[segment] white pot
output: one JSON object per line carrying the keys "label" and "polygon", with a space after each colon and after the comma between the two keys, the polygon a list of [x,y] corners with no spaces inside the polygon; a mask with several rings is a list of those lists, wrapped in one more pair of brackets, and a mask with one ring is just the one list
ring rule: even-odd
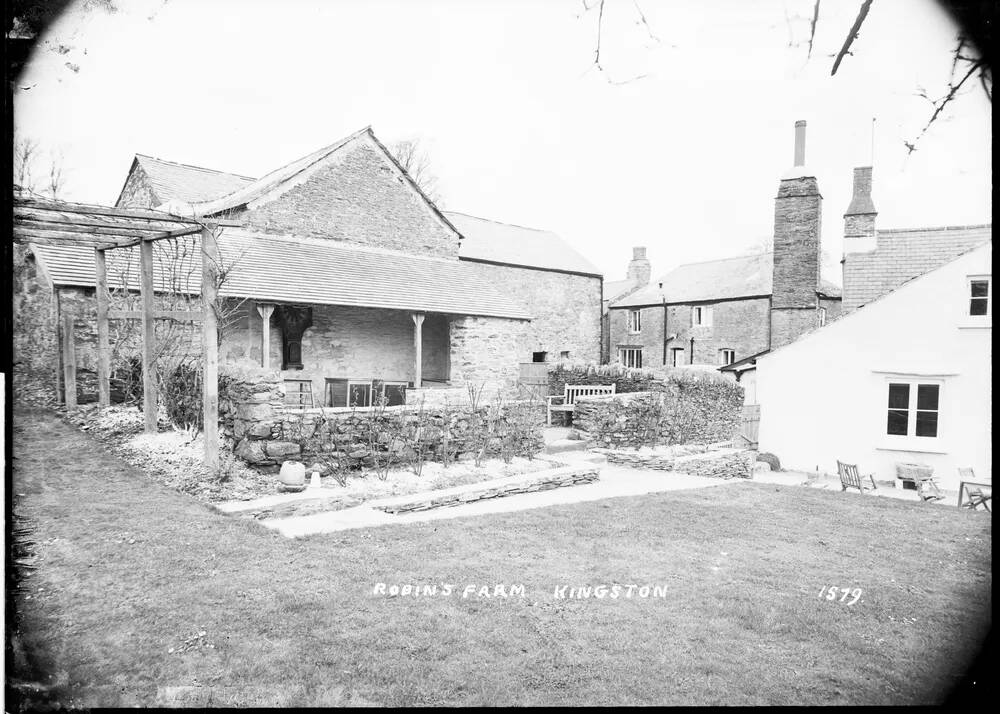
{"label": "white pot", "polygon": [[285,486],[298,487],[304,486],[305,482],[305,466],[300,462],[290,460],[283,462],[278,477],[280,482]]}

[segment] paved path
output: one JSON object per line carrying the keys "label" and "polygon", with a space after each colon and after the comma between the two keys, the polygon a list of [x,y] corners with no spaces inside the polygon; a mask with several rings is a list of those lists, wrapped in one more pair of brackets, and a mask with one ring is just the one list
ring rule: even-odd
{"label": "paved path", "polygon": [[724,487],[732,481],[606,465],[602,467],[599,480],[593,483],[479,501],[461,505],[417,512],[393,515],[362,505],[342,510],[295,517],[260,520],[260,524],[291,537],[369,527],[401,524],[523,510],[610,498],[684,489],[711,487]]}

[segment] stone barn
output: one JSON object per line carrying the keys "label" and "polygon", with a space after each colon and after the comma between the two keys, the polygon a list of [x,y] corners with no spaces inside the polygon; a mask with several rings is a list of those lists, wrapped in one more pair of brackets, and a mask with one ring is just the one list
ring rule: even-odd
{"label": "stone barn", "polygon": [[[369,405],[379,393],[395,404],[405,399],[406,390],[486,384],[514,386],[521,363],[568,357],[596,361],[600,354],[602,279],[600,273],[556,234],[438,210],[368,127],[258,179],[135,155],[116,205],[122,208],[155,208],[176,214],[236,219],[243,227],[223,229],[217,241],[228,273],[221,290],[230,312],[220,343],[221,363],[252,363],[280,370],[290,391],[306,391],[315,406]],[[93,249],[81,246],[20,245],[15,255],[15,371],[60,390],[60,314],[73,313],[81,402],[90,399],[96,351]],[[114,252],[123,276],[136,266],[123,249]],[[155,276],[161,291],[168,291],[169,274]]]}

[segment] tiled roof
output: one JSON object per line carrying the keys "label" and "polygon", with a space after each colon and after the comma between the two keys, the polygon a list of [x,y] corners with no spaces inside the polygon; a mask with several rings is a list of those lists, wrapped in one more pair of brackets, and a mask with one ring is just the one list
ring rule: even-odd
{"label": "tiled roof", "polygon": [[910,279],[931,271],[964,252],[991,239],[991,224],[932,228],[878,230],[876,250],[865,253],[848,253],[844,259],[844,288],[843,311],[853,310],[897,288]]}
{"label": "tiled roof", "polygon": [[[395,162],[395,159],[376,138],[370,128],[370,126],[256,179],[136,155],[136,159],[146,172],[157,198],[184,214],[211,215],[257,199],[296,177],[348,144],[367,135]],[[441,212],[428,201],[432,209],[449,225],[463,235],[460,251],[461,258],[600,276],[601,272],[555,233],[512,225],[452,212]]]}
{"label": "tiled roof", "polygon": [[145,173],[155,196],[165,202],[171,199],[176,199],[186,202],[202,201],[228,194],[253,182],[253,178],[167,161],[136,153],[135,160]]}
{"label": "tiled roof", "polygon": [[466,259],[587,274],[600,276],[601,272],[554,232],[523,227],[449,211],[444,214],[463,236],[460,248],[460,257]]}
{"label": "tiled roof", "polygon": [[[769,296],[772,290],[773,252],[756,254],[682,265],[661,277],[652,280],[648,286],[612,304],[614,308],[658,304],[665,298],[667,303],[686,303],[700,301],[721,300],[755,296]],[[820,292],[828,297],[840,297],[840,288],[827,281],[821,281]],[[661,282],[664,288],[659,288]]]}
{"label": "tiled roof", "polygon": [[616,281],[605,281],[603,296],[605,301],[614,301],[630,293],[640,287],[635,280],[631,279]]}
{"label": "tiled roof", "polygon": [[[474,270],[460,261],[416,256],[390,251],[355,246],[325,239],[306,239],[260,234],[229,228],[218,239],[223,264],[233,267],[219,294],[265,301],[353,306],[440,313],[528,319],[532,316],[495,286],[477,279]],[[94,287],[94,251],[91,247],[34,245],[46,272],[55,284]],[[119,249],[108,252],[109,283],[122,282],[118,276],[127,275],[128,286],[138,288],[138,258],[134,249]],[[184,242],[190,257],[182,264],[182,272],[190,276],[179,289],[196,294],[200,286],[200,249],[197,238]],[[166,262],[154,258],[154,287],[166,290],[178,271],[165,269]]]}

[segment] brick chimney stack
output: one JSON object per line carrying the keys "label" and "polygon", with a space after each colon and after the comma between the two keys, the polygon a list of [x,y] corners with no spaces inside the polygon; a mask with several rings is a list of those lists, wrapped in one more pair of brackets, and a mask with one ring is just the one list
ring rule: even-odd
{"label": "brick chimney stack", "polygon": [[854,168],[854,174],[853,195],[849,206],[844,216],[844,253],[869,252],[876,248],[875,220],[877,216],[877,212],[871,196],[872,188],[872,166]]}
{"label": "brick chimney stack", "polygon": [[646,257],[646,247],[633,247],[633,257],[628,266],[627,275],[627,279],[636,281],[637,284],[641,286],[648,284],[651,276],[651,266],[649,261]]}
{"label": "brick chimney stack", "polygon": [[795,135],[794,166],[783,175],[775,202],[773,273],[770,319],[771,325],[770,349],[776,349],[817,326],[818,294],[820,276],[820,235],[822,199],[815,176],[805,165],[805,139],[806,121],[795,122]]}

